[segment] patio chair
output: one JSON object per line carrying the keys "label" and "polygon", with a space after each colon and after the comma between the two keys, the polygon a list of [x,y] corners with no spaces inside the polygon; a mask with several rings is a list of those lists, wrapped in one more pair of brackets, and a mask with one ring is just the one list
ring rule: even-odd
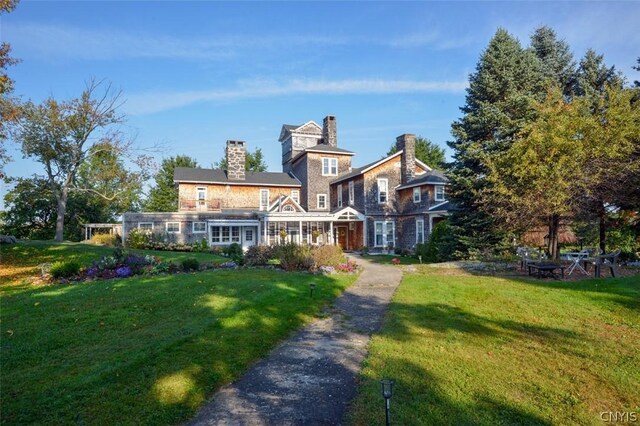
{"label": "patio chair", "polygon": [[611,276],[615,278],[619,275],[619,271],[617,265],[617,261],[621,252],[620,248],[611,253],[600,255],[596,257],[595,270],[595,275],[598,279],[601,275],[601,271],[603,267],[610,269]]}

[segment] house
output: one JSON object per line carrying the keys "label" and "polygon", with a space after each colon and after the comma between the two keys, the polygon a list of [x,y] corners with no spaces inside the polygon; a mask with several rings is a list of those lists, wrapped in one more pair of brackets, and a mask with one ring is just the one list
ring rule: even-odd
{"label": "house", "polygon": [[282,172],[253,172],[245,170],[246,142],[229,139],[226,146],[227,170],[177,167],[173,178],[179,190],[179,211],[167,213],[124,213],[123,218],[123,235],[135,228],[148,230],[172,241],[190,243],[205,239],[212,245],[241,244],[245,249],[256,244],[276,244],[284,240],[310,244],[338,244],[346,250],[357,250],[366,245],[373,252],[395,247],[410,249],[427,238],[436,223],[448,215],[450,207],[446,199],[447,180],[442,171],[434,170],[415,158],[415,135],[403,134],[396,139],[397,153],[357,168],[352,167],[354,152],[338,147],[337,123],[335,116],[326,116],[321,127],[313,121],[298,125],[283,125],[279,137],[282,153]]}

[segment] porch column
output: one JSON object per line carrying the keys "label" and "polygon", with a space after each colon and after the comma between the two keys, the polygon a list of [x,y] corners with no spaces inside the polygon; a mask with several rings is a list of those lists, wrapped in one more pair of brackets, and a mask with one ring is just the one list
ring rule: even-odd
{"label": "porch column", "polygon": [[298,243],[301,244],[303,243],[302,232],[303,228],[302,227],[302,222],[303,221],[299,220],[298,238]]}
{"label": "porch column", "polygon": [[332,222],[329,222],[329,237],[331,244],[331,245],[335,245],[335,241],[333,235],[333,226]]}
{"label": "porch column", "polygon": [[362,221],[363,231],[363,247],[366,247],[367,245],[367,230],[368,226],[367,225],[367,221],[365,217],[365,220]]}
{"label": "porch column", "polygon": [[429,215],[429,235],[431,235],[433,227],[433,216],[431,215]]}
{"label": "porch column", "polygon": [[264,240],[265,244],[269,245],[268,237],[267,232],[268,234],[268,221],[265,217],[264,224]]}
{"label": "porch column", "polygon": [[258,221],[257,231],[256,238],[256,242],[255,240],[256,245],[258,245],[260,244],[260,240],[262,237],[262,230],[261,226],[262,222]]}

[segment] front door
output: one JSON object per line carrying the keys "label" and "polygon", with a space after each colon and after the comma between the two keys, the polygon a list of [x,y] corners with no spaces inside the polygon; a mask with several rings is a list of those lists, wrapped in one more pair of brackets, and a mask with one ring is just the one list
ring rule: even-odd
{"label": "front door", "polygon": [[346,226],[336,226],[336,242],[337,240],[339,246],[344,250],[348,249],[347,243],[348,241],[348,227]]}

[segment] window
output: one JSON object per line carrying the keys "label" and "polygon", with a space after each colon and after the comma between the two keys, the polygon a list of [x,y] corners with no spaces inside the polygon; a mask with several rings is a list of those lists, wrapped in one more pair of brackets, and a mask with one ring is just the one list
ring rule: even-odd
{"label": "window", "polygon": [[374,223],[375,229],[375,247],[386,247],[393,246],[395,242],[395,227],[393,221],[377,221]]}
{"label": "window", "polygon": [[267,189],[261,189],[260,192],[260,199],[259,210],[268,210],[269,204],[269,190]]}
{"label": "window", "polygon": [[138,223],[138,228],[141,230],[145,230],[152,231],[153,229],[153,222],[142,222]]}
{"label": "window", "polygon": [[198,187],[197,186],[196,191],[197,200],[201,201],[206,200],[206,197],[207,191],[206,187]]}
{"label": "window", "polygon": [[424,243],[424,220],[422,219],[416,219],[416,243]]}
{"label": "window", "polygon": [[413,202],[416,203],[420,203],[421,201],[421,188],[419,187],[414,187],[413,190]]}
{"label": "window", "polygon": [[355,196],[354,195],[354,181],[350,181],[348,185],[348,189],[349,195],[348,193],[349,201],[349,205],[353,205],[354,203]]}
{"label": "window", "polygon": [[343,203],[343,199],[342,186],[340,183],[337,187],[337,203],[338,207],[342,207]]}
{"label": "window", "polygon": [[317,208],[320,209],[325,209],[327,208],[326,203],[326,194],[318,194],[317,197]]}
{"label": "window", "polygon": [[322,158],[323,166],[322,171],[322,175],[325,176],[337,176],[338,172],[337,159],[335,158]]}
{"label": "window", "polygon": [[169,233],[179,233],[180,231],[180,223],[178,222],[167,222],[166,227],[166,231]]}
{"label": "window", "polygon": [[383,204],[387,202],[388,198],[388,179],[384,178],[382,178],[377,180],[378,190],[378,202],[379,204]]}
{"label": "window", "polygon": [[435,201],[445,201],[445,191],[444,186],[440,185],[436,185],[438,186],[435,186]]}
{"label": "window", "polygon": [[246,229],[245,232],[245,241],[248,242],[252,242],[253,240],[253,230],[251,229]]}
{"label": "window", "polygon": [[206,222],[193,222],[193,233],[205,233],[206,231]]}
{"label": "window", "polygon": [[234,227],[231,227],[231,241],[234,242],[240,242],[240,227],[236,227],[238,226]]}
{"label": "window", "polygon": [[291,199],[297,203],[301,202],[299,200],[299,190],[292,190],[291,193]]}
{"label": "window", "polygon": [[221,243],[240,242],[240,226],[211,226],[212,242],[215,243]]}

